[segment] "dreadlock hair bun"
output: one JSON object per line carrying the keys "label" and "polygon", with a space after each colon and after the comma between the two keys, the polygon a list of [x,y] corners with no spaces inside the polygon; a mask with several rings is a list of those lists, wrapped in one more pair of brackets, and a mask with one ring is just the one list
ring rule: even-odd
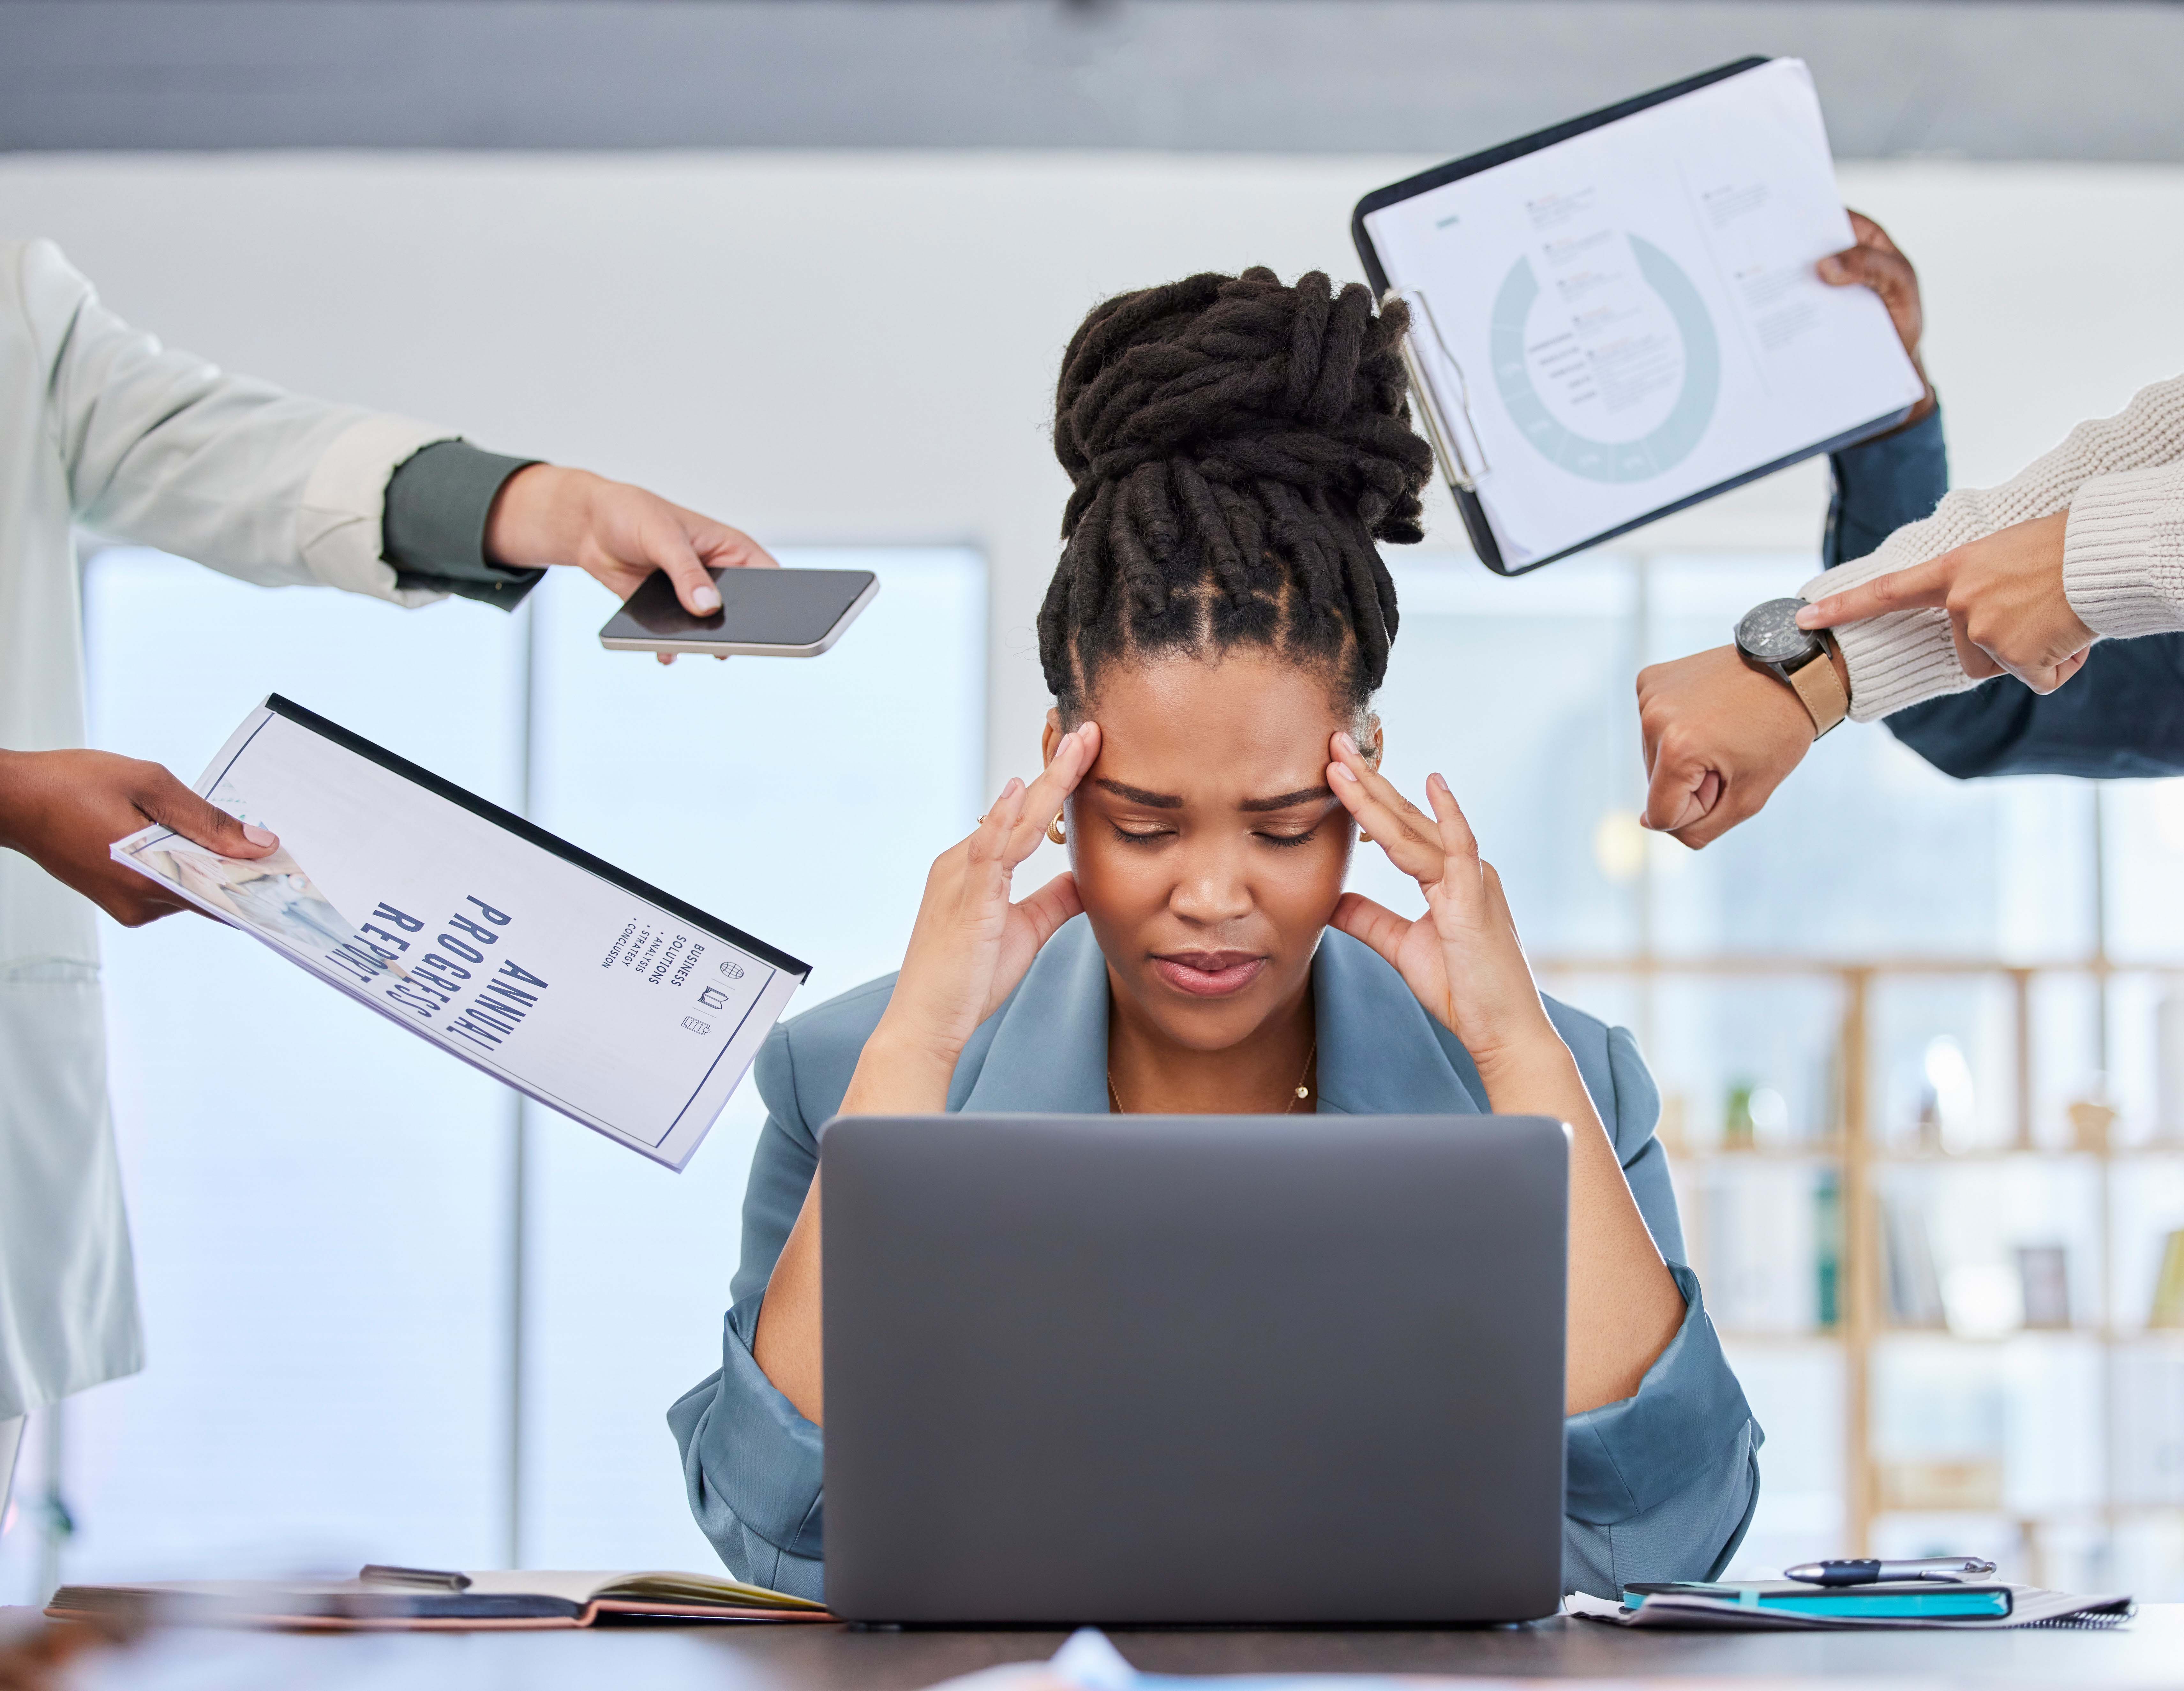
{"label": "dreadlock hair bun", "polygon": [[1373,542],[1417,543],[1422,537],[1419,493],[1431,470],[1430,448],[1412,430],[1399,341],[1408,318],[1400,302],[1376,312],[1368,289],[1352,282],[1338,292],[1316,271],[1290,287],[1257,266],[1234,277],[1212,272],[1106,300],[1089,314],[1068,345],[1057,388],[1054,445],[1074,486],[1061,522],[1064,549],[1038,621],[1045,678],[1067,716],[1080,714],[1103,665],[1120,658],[1260,645],[1326,668],[1345,704],[1361,707],[1381,684],[1399,617],[1393,583]]}

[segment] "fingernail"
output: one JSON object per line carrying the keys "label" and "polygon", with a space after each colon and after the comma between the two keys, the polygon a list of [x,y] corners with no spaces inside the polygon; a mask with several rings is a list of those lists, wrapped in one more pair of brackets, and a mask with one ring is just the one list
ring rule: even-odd
{"label": "fingernail", "polygon": [[1357,781],[1357,776],[1345,766],[1338,762],[1330,764],[1329,768],[1333,778],[1342,782],[1354,784]]}
{"label": "fingernail", "polygon": [[1818,271],[1824,279],[1831,280],[1840,279],[1844,271],[1844,266],[1840,260],[1832,256],[1819,259],[1817,266]]}
{"label": "fingernail", "polygon": [[1012,796],[1022,789],[1023,784],[1021,779],[1012,776],[1004,788],[1001,796],[1005,799]]}
{"label": "fingernail", "polygon": [[1428,779],[1429,787],[1437,787],[1444,790],[1448,790],[1448,784],[1440,773],[1435,772],[1429,774]]}
{"label": "fingernail", "polygon": [[1796,613],[1795,622],[1799,628],[1808,629],[1818,626],[1820,613],[1817,606],[1808,606]]}
{"label": "fingernail", "polygon": [[270,831],[254,824],[244,823],[242,829],[244,836],[253,845],[263,847],[269,847],[278,844],[277,836]]}
{"label": "fingernail", "polygon": [[1346,730],[1338,730],[1334,736],[1334,742],[1339,750],[1350,756],[1360,756],[1358,745],[1351,734]]}
{"label": "fingernail", "polygon": [[690,598],[694,607],[700,612],[708,613],[718,610],[722,603],[721,596],[716,589],[709,584],[694,589]]}

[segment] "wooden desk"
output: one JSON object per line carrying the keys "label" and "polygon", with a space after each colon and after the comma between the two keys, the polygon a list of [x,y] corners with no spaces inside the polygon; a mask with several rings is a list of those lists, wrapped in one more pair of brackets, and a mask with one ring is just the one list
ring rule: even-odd
{"label": "wooden desk", "polygon": [[[338,1686],[341,1691],[910,1691],[985,1666],[1048,1657],[1063,1638],[1059,1632],[885,1632],[830,1627],[673,1627],[548,1633],[318,1636],[175,1632],[104,1660],[84,1678],[85,1691],[288,1691],[301,1686]],[[1633,1633],[1571,1620],[1483,1632],[1118,1632],[1110,1635],[1132,1663],[1149,1671],[1203,1674],[1284,1671],[1385,1672],[1541,1678],[1812,1677],[1970,1686],[2184,1688],[2184,1604],[2148,1606],[2124,1630],[1841,1635]]]}

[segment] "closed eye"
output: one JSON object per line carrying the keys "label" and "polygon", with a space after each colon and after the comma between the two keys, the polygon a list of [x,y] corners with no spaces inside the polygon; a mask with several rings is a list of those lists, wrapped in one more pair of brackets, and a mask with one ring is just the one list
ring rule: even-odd
{"label": "closed eye", "polygon": [[1123,842],[1143,846],[1149,846],[1173,836],[1175,830],[1167,828],[1158,828],[1144,830],[1133,830],[1113,823],[1110,823],[1117,838]]}
{"label": "closed eye", "polygon": [[1303,846],[1310,843],[1316,836],[1318,830],[1316,826],[1301,833],[1291,834],[1277,834],[1261,831],[1256,836],[1262,841],[1280,850]]}

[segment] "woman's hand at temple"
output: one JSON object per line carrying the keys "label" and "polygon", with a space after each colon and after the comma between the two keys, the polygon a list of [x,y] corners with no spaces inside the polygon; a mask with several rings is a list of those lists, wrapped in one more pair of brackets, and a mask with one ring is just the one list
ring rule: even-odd
{"label": "woman's hand at temple", "polygon": [[841,1108],[843,1114],[942,1111],[956,1062],[971,1035],[1014,990],[1047,940],[1082,908],[1072,876],[1066,871],[1020,901],[1011,902],[1012,873],[1036,848],[1048,824],[1099,756],[1100,728],[1089,721],[1061,739],[1045,770],[1028,786],[1013,778],[971,835],[934,861],[903,963],[885,1013],[867,1043]]}
{"label": "woman's hand at temple", "polygon": [[[1028,787],[1013,778],[969,837],[939,857],[930,872],[905,957],[884,1013],[862,1050],[838,1114],[943,1113],[956,1061],[972,1032],[1016,988],[1046,940],[1082,908],[1072,875],[1065,872],[1021,901],[1011,901],[1012,872],[1034,851],[1047,824],[1098,758],[1099,727],[1089,722],[1060,739],[1045,769]],[[815,1177],[768,1283],[752,1350],[760,1368],[805,1419],[823,1426],[823,1317],[821,1291],[822,1182]]]}
{"label": "woman's hand at temple", "polygon": [[1419,811],[1361,754],[1350,734],[1335,735],[1329,783],[1362,830],[1401,872],[1417,880],[1428,901],[1427,916],[1407,921],[1362,895],[1346,892],[1337,907],[1332,924],[1368,945],[1396,968],[1426,1009],[1464,1042],[1501,1109],[1495,1075],[1540,1059],[1575,1066],[1550,1021],[1524,956],[1496,871],[1480,857],[1475,838],[1445,780],[1435,773],[1426,783],[1432,816]]}
{"label": "woman's hand at temple", "polygon": [[1426,1009],[1457,1036],[1474,1060],[1495,1113],[1551,1116],[1571,1128],[1566,1411],[1574,1415],[1635,1395],[1646,1370],[1675,1336],[1685,1315],[1683,1299],[1648,1231],[1574,1058],[1552,1023],[1527,963],[1496,872],[1480,857],[1476,840],[1445,780],[1435,774],[1426,784],[1431,816],[1414,806],[1362,756],[1348,734],[1334,735],[1329,784],[1365,834],[1424,892],[1428,914],[1408,921],[1354,891],[1343,895],[1331,924],[1370,946],[1398,971]]}

